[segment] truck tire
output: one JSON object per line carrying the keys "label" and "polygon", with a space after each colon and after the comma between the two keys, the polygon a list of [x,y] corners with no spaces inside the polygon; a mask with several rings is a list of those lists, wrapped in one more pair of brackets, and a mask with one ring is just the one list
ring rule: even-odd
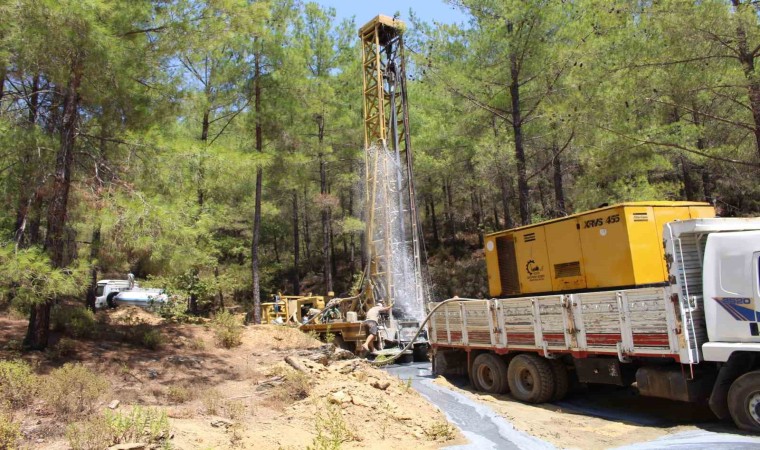
{"label": "truck tire", "polygon": [[498,356],[491,353],[484,353],[477,356],[474,361],[472,370],[473,376],[477,381],[478,390],[494,394],[502,394],[508,392],[509,386],[507,379],[507,366],[503,359]]}
{"label": "truck tire", "polygon": [[567,369],[564,363],[558,359],[551,359],[553,360],[548,360],[551,367],[554,378],[554,391],[550,401],[559,401],[565,398],[569,390],[569,377]]}
{"label": "truck tire", "polygon": [[418,345],[413,348],[413,354],[414,362],[429,362],[430,358],[428,352],[430,347],[426,345]]}
{"label": "truck tire", "polygon": [[753,371],[745,374],[741,376],[732,383],[728,393],[728,408],[731,416],[737,427],[743,430],[754,432],[760,431],[760,371]]}
{"label": "truck tire", "polygon": [[535,354],[521,354],[514,357],[509,364],[508,373],[508,379],[509,387],[513,396],[518,400],[530,403],[543,403],[549,401],[552,397],[555,391],[555,383],[553,371],[550,363],[545,359]]}
{"label": "truck tire", "polygon": [[116,308],[117,305],[116,304],[114,299],[117,294],[118,296],[118,292],[114,292],[109,294],[106,301],[109,308]]}
{"label": "truck tire", "polygon": [[[475,368],[474,361],[473,364],[468,366],[468,376],[471,385],[475,391],[484,391],[483,387],[479,384],[477,377],[476,377],[474,368]],[[476,355],[474,359],[475,360],[477,360],[477,357],[481,355]]]}

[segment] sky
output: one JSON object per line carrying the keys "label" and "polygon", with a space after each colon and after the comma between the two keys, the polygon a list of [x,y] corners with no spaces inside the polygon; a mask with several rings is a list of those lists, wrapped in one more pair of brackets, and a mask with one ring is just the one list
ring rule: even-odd
{"label": "sky", "polygon": [[392,16],[397,12],[401,12],[400,19],[408,21],[410,7],[424,22],[459,23],[467,21],[465,15],[458,9],[447,4],[442,0],[312,0],[321,5],[335,8],[337,13],[337,19],[340,20],[354,16],[357,27],[363,25],[379,14]]}

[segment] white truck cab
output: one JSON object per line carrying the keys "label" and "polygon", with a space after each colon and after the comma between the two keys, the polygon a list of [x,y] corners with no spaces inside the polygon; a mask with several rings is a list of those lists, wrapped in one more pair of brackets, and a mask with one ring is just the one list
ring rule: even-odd
{"label": "white truck cab", "polygon": [[95,307],[99,309],[107,307],[115,307],[114,297],[121,292],[130,290],[135,288],[137,285],[132,274],[129,274],[127,280],[119,280],[111,279],[101,280],[97,282]]}
{"label": "white truck cab", "polygon": [[[760,230],[753,230],[710,233],[705,244],[703,267],[703,285],[705,318],[709,343],[705,343],[702,348],[705,361],[727,362],[733,352],[740,351],[760,352],[760,331],[757,326],[760,321],[760,265]],[[742,222],[759,224],[757,219],[733,219]]]}

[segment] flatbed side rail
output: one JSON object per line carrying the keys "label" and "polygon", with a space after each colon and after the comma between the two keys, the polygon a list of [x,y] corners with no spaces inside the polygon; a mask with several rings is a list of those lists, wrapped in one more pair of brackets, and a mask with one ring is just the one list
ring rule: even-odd
{"label": "flatbed side rail", "polygon": [[550,358],[563,353],[571,353],[580,356],[591,354],[617,355],[621,361],[628,361],[631,357],[644,356],[680,358],[675,323],[676,311],[667,286],[614,291],[489,300],[465,299],[444,305],[432,314],[430,325],[430,342],[435,346],[491,349],[501,353],[509,351],[534,351]]}

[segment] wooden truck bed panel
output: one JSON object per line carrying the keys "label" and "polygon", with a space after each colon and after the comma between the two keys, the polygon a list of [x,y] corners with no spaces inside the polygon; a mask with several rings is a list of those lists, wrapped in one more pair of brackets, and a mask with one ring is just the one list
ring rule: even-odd
{"label": "wooden truck bed panel", "polygon": [[679,360],[679,345],[676,306],[670,299],[670,289],[666,287],[575,294],[488,300],[466,300],[447,304],[437,310],[431,318],[431,343],[435,346],[491,348],[501,353],[513,350],[527,350],[547,354],[553,353],[594,354],[616,354],[622,359],[635,356],[648,356],[669,357]]}

